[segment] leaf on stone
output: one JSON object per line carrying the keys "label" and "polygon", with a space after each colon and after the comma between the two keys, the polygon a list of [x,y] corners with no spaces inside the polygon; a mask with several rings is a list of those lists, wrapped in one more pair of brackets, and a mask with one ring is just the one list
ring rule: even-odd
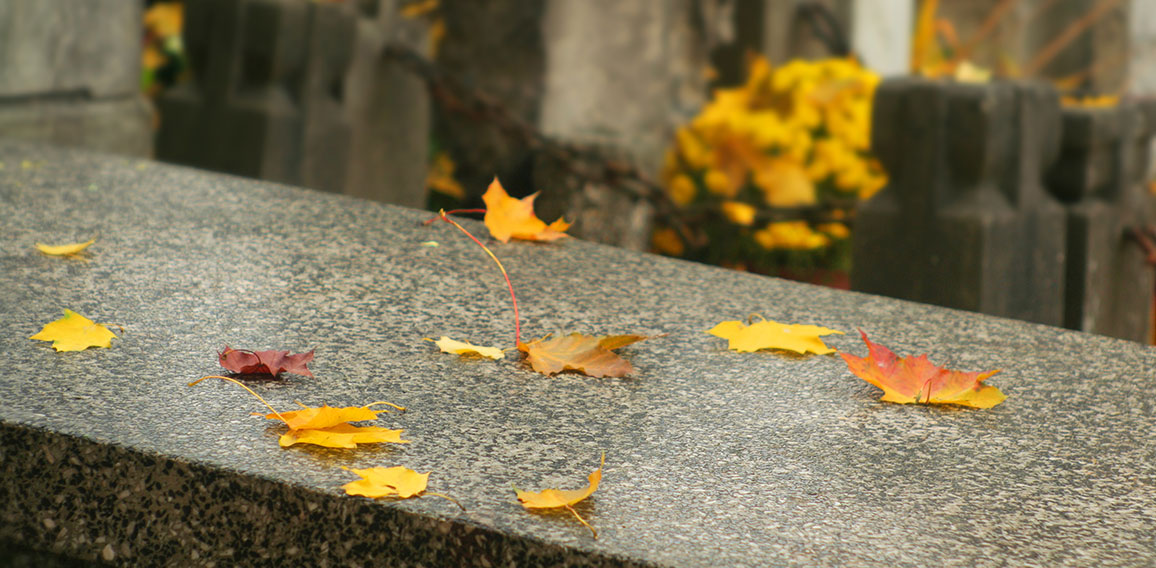
{"label": "leaf on stone", "polygon": [[300,443],[335,448],[355,448],[358,444],[377,443],[410,443],[400,438],[403,431],[371,426],[356,426],[348,423],[376,419],[378,414],[390,411],[370,409],[373,405],[384,404],[403,410],[404,408],[385,402],[376,402],[360,407],[331,407],[326,404],[319,407],[303,407],[299,410],[289,412],[264,414],[264,418],[283,421],[291,429],[279,438],[280,447],[288,447]]}
{"label": "leaf on stone", "polygon": [[361,477],[361,479],[342,485],[348,495],[363,496],[372,498],[395,497],[404,499],[416,496],[425,491],[428,483],[429,472],[423,474],[402,466],[388,467],[379,467],[350,470]]}
{"label": "leaf on stone", "polygon": [[727,340],[729,349],[740,352],[752,352],[764,349],[781,349],[803,354],[809,352],[817,354],[827,354],[835,351],[824,344],[819,336],[833,334],[843,334],[843,332],[813,325],[793,324],[786,324],[764,319],[764,320],[747,325],[740,321],[723,321],[707,332]]}
{"label": "leaf on stone", "polygon": [[918,403],[929,404],[952,404],[976,408],[989,408],[999,404],[1006,398],[996,387],[983,384],[984,380],[1001,371],[997,370],[982,372],[965,372],[945,369],[934,365],[924,355],[899,358],[886,347],[869,341],[865,333],[859,331],[869,350],[868,357],[858,357],[844,353],[840,354],[854,374],[883,390],[884,394],[880,400],[904,404]]}
{"label": "leaf on stone", "polygon": [[226,345],[223,351],[219,352],[219,362],[222,367],[234,373],[242,375],[268,375],[275,378],[284,372],[292,373],[309,377],[314,377],[306,365],[313,360],[314,354],[313,350],[306,353],[291,354],[287,351],[270,350],[264,351],[236,350]]}
{"label": "leaf on stone", "polygon": [[484,223],[494,238],[504,243],[512,239],[535,241],[550,241],[568,236],[563,232],[571,226],[561,218],[548,225],[536,216],[533,209],[533,204],[538,194],[534,194],[522,199],[510,198],[496,177],[483,196],[486,207]]}
{"label": "leaf on stone", "polygon": [[500,348],[473,345],[469,342],[457,341],[446,336],[442,336],[439,340],[434,341],[427,338],[428,341],[433,341],[440,349],[443,353],[456,354],[464,356],[477,357],[484,357],[497,360],[504,358],[505,354]]}
{"label": "leaf on stone", "polygon": [[367,426],[357,426],[346,423],[322,428],[291,430],[282,435],[279,439],[279,445],[284,448],[299,444],[310,444],[332,448],[356,448],[358,444],[381,443],[390,443],[405,444],[411,442],[401,439],[402,430],[396,430],[379,427]]}
{"label": "leaf on stone", "polygon": [[535,371],[550,376],[563,371],[577,371],[593,377],[623,377],[633,371],[632,366],[612,350],[646,339],[645,335],[619,335],[595,337],[577,333],[572,334],[553,338],[548,337],[518,344],[518,349],[525,353],[527,361]]}
{"label": "leaf on stone", "polygon": [[566,508],[584,525],[591,530],[596,539],[598,532],[576,513],[571,506],[586,499],[597,490],[601,480],[605,459],[605,453],[601,459],[600,467],[588,476],[588,486],[583,489],[570,490],[548,489],[539,492],[523,491],[515,488],[516,495],[523,507],[529,510],[540,509]]}
{"label": "leaf on stone", "polygon": [[105,325],[98,324],[79,314],[64,308],[64,317],[47,324],[37,333],[29,338],[34,340],[53,341],[52,347],[57,351],[79,351],[92,347],[100,347],[107,348],[111,347],[111,339],[117,337]]}
{"label": "leaf on stone", "polygon": [[67,256],[74,255],[82,251],[95,242],[96,238],[84,242],[59,245],[48,245],[38,242],[34,245],[38,250],[44,254],[54,256]]}

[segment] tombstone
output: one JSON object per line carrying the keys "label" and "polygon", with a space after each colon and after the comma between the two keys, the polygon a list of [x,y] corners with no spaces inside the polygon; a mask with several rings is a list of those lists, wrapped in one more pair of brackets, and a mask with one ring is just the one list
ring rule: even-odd
{"label": "tombstone", "polygon": [[214,170],[334,191],[344,188],[350,140],[350,123],[344,112],[344,77],[351,60],[356,23],[354,14],[344,5],[278,0],[208,0],[187,4],[184,37],[192,71],[192,79],[162,95],[158,102],[162,125],[157,137],[157,155],[160,159]]}
{"label": "tombstone", "polygon": [[1048,189],[1065,204],[1067,211],[1067,277],[1065,285],[1065,327],[1139,341],[1148,340],[1153,292],[1156,282],[1152,267],[1145,262],[1145,252],[1127,235],[1131,229],[1143,227],[1150,222],[1151,197],[1145,186],[1148,163],[1148,146],[1153,133],[1154,103],[1130,104],[1110,108],[1066,108],[1063,112],[1063,134],[1060,158],[1047,174]]}
{"label": "tombstone", "polygon": [[876,92],[872,147],[890,175],[889,185],[861,207],[854,224],[852,289],[1045,324],[1062,325],[1064,318],[1065,211],[1042,187],[1043,174],[1055,159],[1059,149],[1060,115],[1058,97],[1050,86],[1028,83],[957,84],[912,77],[885,81]]}
{"label": "tombstone", "polygon": [[116,0],[63,0],[51,2],[36,0],[11,0],[0,3],[0,108],[0,137],[39,141],[144,157],[152,153],[152,111],[140,91],[140,34],[142,9],[139,3]]}

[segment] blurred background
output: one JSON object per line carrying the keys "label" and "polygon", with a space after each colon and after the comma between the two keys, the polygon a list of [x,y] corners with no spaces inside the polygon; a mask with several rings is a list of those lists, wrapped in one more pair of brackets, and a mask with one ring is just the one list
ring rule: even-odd
{"label": "blurred background", "polygon": [[[574,221],[571,233],[584,239],[744,270],[1150,341],[1156,232],[1149,225],[1152,189],[1148,151],[1155,116],[1146,102],[1156,87],[1156,3],[1145,0],[199,0],[6,0],[0,7],[0,135],[143,157],[419,208],[473,208],[495,175],[515,197],[538,192],[539,217]],[[917,211],[899,203],[926,189],[927,195],[982,195],[989,184],[1003,197],[971,213],[954,197]],[[1046,252],[1056,268],[1021,274],[1001,273],[1019,262],[985,249],[1013,240],[1026,258]],[[1038,85],[1057,110],[1035,119],[1018,85]],[[1024,281],[1008,299],[991,296],[1000,278]],[[922,267],[948,264],[972,267],[963,275]],[[943,228],[966,216],[975,222],[945,233]],[[915,246],[922,241],[949,242],[944,249]],[[863,205],[882,192],[874,213]],[[1005,220],[1012,229],[984,233]],[[881,225],[913,225],[898,233]],[[1019,129],[1000,133],[1003,121]]]}

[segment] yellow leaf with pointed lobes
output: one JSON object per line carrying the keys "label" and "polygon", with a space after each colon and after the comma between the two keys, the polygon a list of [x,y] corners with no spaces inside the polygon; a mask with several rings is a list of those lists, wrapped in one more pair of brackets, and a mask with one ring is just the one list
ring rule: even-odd
{"label": "yellow leaf with pointed lobes", "polygon": [[504,243],[512,239],[535,241],[551,241],[568,236],[563,232],[570,227],[562,218],[548,225],[534,214],[533,204],[538,194],[536,193],[520,200],[509,196],[496,177],[483,196],[486,207],[484,222],[494,238]]}
{"label": "yellow leaf with pointed lobes", "polygon": [[408,498],[416,496],[425,491],[428,483],[429,472],[421,473],[402,466],[397,466],[388,468],[380,467],[350,470],[363,478],[344,485],[347,494],[375,498],[390,496],[401,498]]}
{"label": "yellow leaf with pointed lobes", "polygon": [[752,352],[764,349],[783,349],[802,354],[809,352],[817,354],[827,354],[836,351],[825,345],[819,336],[831,334],[843,334],[843,332],[813,325],[785,324],[768,320],[763,320],[747,326],[739,321],[723,321],[707,332],[728,341],[728,348],[740,352]]}
{"label": "yellow leaf with pointed lobes", "polygon": [[92,347],[100,347],[107,348],[111,347],[111,339],[116,337],[108,328],[70,310],[64,309],[64,317],[45,325],[41,331],[29,338],[34,340],[53,341],[52,347],[57,351],[79,351]]}

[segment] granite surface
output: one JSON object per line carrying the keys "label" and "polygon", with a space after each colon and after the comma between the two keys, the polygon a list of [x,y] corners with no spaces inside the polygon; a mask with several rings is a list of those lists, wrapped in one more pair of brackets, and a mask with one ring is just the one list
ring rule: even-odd
{"label": "granite surface", "polygon": [[[1156,560],[1156,351],[1128,342],[1048,327],[744,274],[570,240],[552,244],[494,244],[517,289],[526,337],[562,332],[667,334],[620,350],[637,368],[629,379],[596,379],[568,373],[550,379],[529,370],[513,355],[497,362],[441,354],[422,337],[448,336],[512,348],[512,313],[502,277],[479,249],[445,223],[421,226],[428,213],[161,164],[0,142],[0,350],[0,544],[88,560],[151,565],[462,565],[1151,566]],[[827,341],[839,350],[864,355],[857,328],[902,354],[928,352],[934,362],[967,370],[1004,369],[989,381],[1009,395],[1006,403],[984,411],[881,403],[878,390],[850,374],[839,357],[730,352],[704,329],[753,312],[781,321],[819,324],[849,332]],[[255,415],[261,404],[234,385],[211,380],[190,388],[187,382],[219,371],[215,352],[224,347],[316,350],[315,380],[297,376],[251,386],[279,409],[305,404],[358,405],[382,399],[410,407],[406,413],[382,415],[379,425],[404,429],[410,445],[346,450],[277,447],[278,427]],[[431,470],[430,490],[455,496],[467,513],[436,497],[392,502],[347,497],[339,487],[354,476],[341,468],[381,465]],[[30,337],[64,308],[125,328],[111,348],[61,354]],[[568,514],[532,514],[522,509],[510,488],[580,487],[605,451],[603,486],[577,509],[601,532],[597,541]],[[34,250],[33,243],[81,241],[97,234],[100,238],[80,259],[49,258]]]}

